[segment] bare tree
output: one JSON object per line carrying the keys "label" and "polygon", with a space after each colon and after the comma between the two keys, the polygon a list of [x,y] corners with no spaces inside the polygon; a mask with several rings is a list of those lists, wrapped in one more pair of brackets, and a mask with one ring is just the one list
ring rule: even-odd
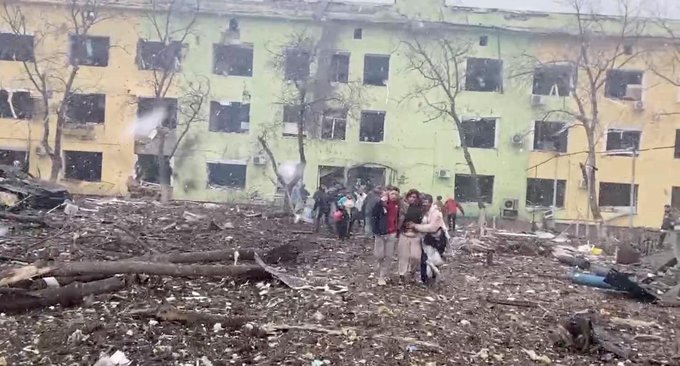
{"label": "bare tree", "polygon": [[460,112],[459,96],[465,91],[466,73],[466,59],[472,55],[472,44],[470,40],[443,32],[441,28],[433,29],[427,28],[419,29],[411,29],[409,37],[402,41],[405,51],[408,71],[416,73],[422,81],[414,86],[407,95],[406,99],[415,99],[423,101],[430,117],[426,122],[443,118],[452,122],[457,132],[464,158],[472,179],[473,202],[477,202],[480,211],[479,218],[480,229],[484,227],[485,221],[485,204],[481,191],[477,169],[470,153],[465,132],[465,128]]}
{"label": "bare tree", "polygon": [[[337,80],[331,69],[338,31],[337,26],[332,24],[323,24],[319,38],[306,31],[291,33],[283,45],[271,50],[272,58],[271,67],[286,79],[277,104],[294,111],[297,128],[296,135],[297,149],[299,160],[291,177],[284,175],[269,142],[275,137],[271,135],[272,128],[263,129],[258,137],[258,141],[269,159],[278,184],[284,189],[286,209],[294,210],[290,201],[293,190],[303,178],[307,161],[305,142],[307,138],[323,138],[324,119],[334,115],[342,115],[345,119],[355,111],[359,109],[362,102],[360,83],[347,80]],[[274,123],[276,127],[281,123]]]}
{"label": "bare tree", "polygon": [[[51,160],[50,180],[57,181],[63,167],[62,154],[62,142],[64,126],[69,120],[69,110],[74,90],[74,85],[83,61],[79,56],[86,47],[87,38],[93,26],[108,19],[102,12],[108,0],[67,0],[68,15],[63,24],[45,23],[41,29],[28,29],[26,18],[19,3],[7,1],[3,2],[3,11],[0,18],[14,35],[24,40],[16,43],[17,49],[23,56],[21,60],[25,76],[40,97],[40,110],[43,123],[43,133],[40,144]],[[68,69],[64,72],[63,61],[64,53],[56,52],[44,55],[39,52],[48,47],[49,36],[57,31],[61,33],[70,35],[71,49],[79,53],[78,55],[70,54]],[[57,116],[54,139],[50,142],[51,120],[51,107],[50,100],[55,90],[61,95],[53,105]]]}
{"label": "bare tree", "polygon": [[581,166],[587,188],[589,209],[592,216],[600,225],[600,235],[604,235],[604,222],[598,200],[597,175],[597,147],[606,132],[601,109],[602,104],[606,98],[618,99],[624,102],[631,102],[631,108],[635,108],[634,103],[640,102],[639,94],[642,90],[629,94],[627,89],[620,95],[610,90],[614,83],[609,84],[608,79],[613,76],[613,72],[622,69],[641,57],[645,50],[636,46],[645,28],[646,23],[639,15],[639,11],[632,6],[630,0],[619,0],[619,14],[615,17],[598,14],[598,2],[594,0],[566,0],[573,10],[573,37],[562,47],[565,51],[549,60],[526,55],[534,69],[557,65],[567,65],[571,69],[569,79],[562,82],[567,91],[552,93],[566,98],[563,107],[546,111],[543,118],[548,119],[555,117],[571,120],[571,127],[583,127],[587,141],[587,152],[585,161]]}
{"label": "bare tree", "polygon": [[[182,56],[188,37],[195,33],[200,0],[173,0],[167,1],[153,0],[150,11],[144,14],[153,29],[151,39],[139,41],[137,52],[137,61],[140,69],[149,70],[152,76],[149,82],[153,90],[153,97],[151,101],[144,98],[144,102],[150,102],[154,108],[159,108],[165,112],[162,121],[157,121],[153,139],[158,166],[158,174],[161,187],[161,202],[166,203],[171,199],[172,191],[169,164],[189,131],[193,123],[207,120],[203,110],[209,99],[210,85],[208,78],[201,77],[191,81],[181,71]],[[174,90],[179,90],[179,99],[167,98]]]}

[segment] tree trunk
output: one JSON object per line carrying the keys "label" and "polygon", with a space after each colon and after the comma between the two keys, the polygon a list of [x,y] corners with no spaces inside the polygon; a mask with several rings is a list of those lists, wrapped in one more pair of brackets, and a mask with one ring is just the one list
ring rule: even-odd
{"label": "tree trunk", "polygon": [[217,262],[226,261],[233,261],[235,252],[239,252],[238,256],[239,260],[253,261],[255,257],[255,250],[244,249],[242,250],[218,250],[198,252],[188,252],[176,253],[162,254],[132,259],[133,260],[156,262],[181,263]]}
{"label": "tree trunk", "polygon": [[168,134],[163,127],[159,127],[159,133],[156,135],[159,140],[159,145],[157,153],[157,161],[159,168],[160,197],[160,201],[163,205],[169,203],[172,197],[172,192],[170,172],[166,163],[166,158],[164,152],[166,139]]}
{"label": "tree trunk", "polygon": [[37,291],[27,291],[19,289],[7,288],[0,289],[0,312],[11,313],[19,313],[33,309],[56,305],[61,305],[65,307],[81,304],[85,296],[99,294],[117,291],[125,287],[125,279],[121,277],[113,277],[104,280],[82,283],[76,282],[63,287],[53,288],[49,288]]}
{"label": "tree trunk", "polygon": [[54,182],[58,180],[63,166],[62,155],[62,145],[63,127],[66,119],[63,113],[59,113],[57,120],[55,131],[55,138],[53,151],[50,155],[51,160],[51,164],[50,181]]}
{"label": "tree trunk", "polygon": [[4,272],[0,282],[4,284],[9,285],[31,277],[42,277],[49,276],[62,277],[85,275],[141,274],[178,277],[227,277],[242,281],[258,281],[271,279],[271,275],[261,267],[256,265],[184,265],[168,263],[160,263],[123,260],[125,261],[94,261],[53,263],[43,267],[31,265],[10,270]]}
{"label": "tree trunk", "polygon": [[485,231],[486,223],[486,219],[485,204],[481,194],[479,180],[474,163],[466,143],[462,122],[458,116],[457,112],[455,110],[455,105],[452,104],[449,112],[455,123],[461,145],[463,152],[464,158],[469,169],[472,180],[474,196],[474,199],[477,203],[479,210],[478,224],[480,229],[480,233],[483,237]]}

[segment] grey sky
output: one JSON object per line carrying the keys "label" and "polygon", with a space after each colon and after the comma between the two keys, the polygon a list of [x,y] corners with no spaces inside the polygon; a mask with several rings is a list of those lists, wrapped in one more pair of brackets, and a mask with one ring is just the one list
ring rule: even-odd
{"label": "grey sky", "polygon": [[[570,13],[574,11],[571,7],[565,4],[565,0],[446,0],[448,5],[453,5],[482,8],[494,8],[512,10],[558,12]],[[640,11],[646,16],[654,16],[658,14],[662,14],[667,18],[680,19],[680,0],[628,0],[636,5],[643,4]],[[588,0],[587,3],[594,5],[594,9],[596,13],[610,15],[615,15],[619,13],[619,2],[622,0]]]}

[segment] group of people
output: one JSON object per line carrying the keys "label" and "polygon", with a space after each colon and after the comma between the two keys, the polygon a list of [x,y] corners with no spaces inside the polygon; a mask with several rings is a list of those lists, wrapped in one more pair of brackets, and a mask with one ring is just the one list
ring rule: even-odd
{"label": "group of people", "polygon": [[439,267],[443,262],[443,255],[450,238],[450,231],[455,232],[456,219],[459,212],[464,215],[463,207],[452,197],[444,203],[439,195],[435,201],[432,196],[413,189],[409,191],[402,197],[399,188],[390,186],[385,188],[377,187],[366,192],[364,188],[360,187],[354,191],[331,189],[321,186],[314,195],[315,226],[317,233],[323,223],[332,231],[331,220],[335,222],[335,231],[341,240],[349,239],[354,227],[362,227],[365,235],[374,237],[374,254],[377,260],[378,285],[382,286],[387,284],[390,265],[396,252],[398,263],[398,274],[401,282],[406,282],[418,272],[422,281],[427,284],[432,283],[439,275]]}

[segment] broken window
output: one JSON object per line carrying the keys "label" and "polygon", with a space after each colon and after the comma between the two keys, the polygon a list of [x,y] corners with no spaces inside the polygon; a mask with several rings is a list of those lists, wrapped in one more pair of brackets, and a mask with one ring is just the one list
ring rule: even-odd
{"label": "broken window", "polygon": [[[475,193],[472,175],[456,174],[454,186],[456,200],[460,202],[476,202],[475,197]],[[493,196],[494,176],[481,175],[477,175],[482,201],[491,204],[493,200]]]}
{"label": "broken window", "polygon": [[229,45],[215,44],[213,47],[213,58],[214,66],[213,71],[215,74],[227,76],[227,75],[251,77],[253,74],[253,46],[245,44]]}
{"label": "broken window", "polygon": [[533,89],[533,95],[559,96],[569,96],[575,82],[575,75],[574,68],[570,65],[558,65],[545,65],[538,67],[534,70]]}
{"label": "broken window", "polygon": [[109,37],[89,36],[80,36],[70,35],[70,59],[71,65],[76,65],[102,67],[108,66],[110,41]]}
{"label": "broken window", "polygon": [[64,151],[64,178],[83,181],[96,182],[101,181],[102,167],[102,160],[103,154],[99,152],[71,151]]}
{"label": "broken window", "polygon": [[164,42],[140,40],[138,41],[137,58],[138,67],[142,70],[156,70],[179,71],[181,67],[182,49],[182,44],[177,41],[173,41],[166,44]]}
{"label": "broken window", "polygon": [[33,114],[34,104],[29,91],[18,91],[4,90],[0,89],[0,118],[15,119],[26,120],[32,118]]}
{"label": "broken window", "polygon": [[642,100],[642,86],[643,72],[641,71],[616,69],[607,71],[605,87],[605,96],[609,98],[637,101]]}
{"label": "broken window", "polygon": [[495,147],[496,131],[496,119],[490,118],[482,118],[480,119],[469,119],[462,121],[463,133],[464,131],[465,146],[473,148],[482,148],[491,149]]}
{"label": "broken window", "polygon": [[335,82],[344,83],[348,83],[349,71],[349,67],[350,53],[337,53],[332,55],[330,70],[330,81]]}
{"label": "broken window", "polygon": [[212,101],[210,105],[210,112],[209,131],[214,132],[239,133],[246,133],[249,131],[250,115],[250,104],[243,104],[239,102],[227,102],[223,104],[219,102]]}
{"label": "broken window", "polygon": [[173,98],[157,98],[139,97],[137,103],[137,116],[138,120],[143,119],[158,110],[163,111],[162,126],[170,129],[174,129],[177,127],[178,121],[177,113],[178,109],[177,99]]}
{"label": "broken window", "polygon": [[[298,121],[302,118],[301,114],[303,113],[301,109],[302,107],[298,105],[283,105],[283,136],[287,136],[290,137],[298,135]],[[304,125],[303,127],[303,135],[306,135],[306,131],[304,131]]]}
{"label": "broken window", "polygon": [[329,188],[338,185],[344,186],[345,176],[345,168],[336,166],[328,166],[318,165],[319,185],[323,185]]}
{"label": "broken window", "polygon": [[310,76],[310,70],[311,56],[309,52],[305,50],[292,48],[285,51],[285,80],[303,80]]}
{"label": "broken window", "polygon": [[671,203],[671,207],[676,210],[680,210],[680,187],[672,187]]}
{"label": "broken window", "polygon": [[616,129],[611,129],[607,131],[606,150],[607,151],[615,152],[608,155],[619,156],[630,156],[634,154],[637,156],[639,152],[640,145],[641,131],[620,130]]}
{"label": "broken window", "polygon": [[356,39],[362,39],[363,37],[363,32],[362,28],[355,28],[354,31],[353,38]]}
{"label": "broken window", "polygon": [[18,35],[10,33],[0,33],[0,60],[5,61],[33,62],[35,60],[34,51],[34,37],[30,35]]}
{"label": "broken window", "polygon": [[81,124],[86,123],[105,123],[106,97],[104,94],[71,94],[67,100],[66,112],[67,122],[72,123],[77,123]]}
{"label": "broken window", "polygon": [[383,86],[387,85],[389,78],[389,69],[390,55],[365,55],[364,62],[364,76],[363,74],[364,85]]}
{"label": "broken window", "polygon": [[567,151],[568,137],[568,125],[562,122],[542,121],[535,121],[534,136],[534,150],[539,151],[546,151],[565,152]]}
{"label": "broken window", "polygon": [[246,174],[247,166],[243,164],[212,163],[208,163],[208,183],[210,186],[239,189],[244,189],[246,185]]}
{"label": "broken window", "polygon": [[[159,184],[160,182],[158,156],[150,154],[137,154],[137,159],[135,167],[136,179],[141,181]],[[170,160],[168,156],[164,156],[164,161],[165,167],[169,173],[167,177],[172,177],[172,168],[170,164]],[[166,184],[170,184],[170,182],[163,182]]]}
{"label": "broken window", "polygon": [[27,152],[18,150],[10,150],[0,149],[0,165],[17,166],[18,164],[21,169],[26,171],[27,157]]}
{"label": "broken window", "polygon": [[[620,183],[609,183],[601,182],[599,188],[599,205],[603,207],[626,207],[631,206],[630,194],[631,186],[630,184]],[[637,206],[638,190],[638,185],[635,185],[634,192],[634,206]]]}
{"label": "broken window", "polygon": [[[566,184],[566,180],[538,179],[540,178],[527,178],[526,205],[528,207],[553,207],[553,198],[555,201],[555,207],[564,207],[565,202]],[[554,195],[555,187],[557,192],[556,196]]]}
{"label": "broken window", "polygon": [[364,111],[361,113],[360,130],[360,141],[365,142],[382,142],[384,138],[384,134],[385,112],[369,111]]}
{"label": "broken window", "polygon": [[368,187],[385,186],[386,169],[382,167],[358,166],[360,167],[349,168],[347,174],[347,186],[364,186]]}
{"label": "broken window", "polygon": [[479,41],[479,45],[484,47],[488,45],[488,36],[484,35],[485,36],[480,36]]}
{"label": "broken window", "polygon": [[502,70],[503,60],[480,58],[467,58],[466,79],[466,90],[470,91],[487,92],[498,92],[502,91]]}
{"label": "broken window", "polygon": [[345,140],[346,136],[347,116],[347,111],[343,110],[331,110],[324,113],[322,123],[321,138],[327,140]]}

